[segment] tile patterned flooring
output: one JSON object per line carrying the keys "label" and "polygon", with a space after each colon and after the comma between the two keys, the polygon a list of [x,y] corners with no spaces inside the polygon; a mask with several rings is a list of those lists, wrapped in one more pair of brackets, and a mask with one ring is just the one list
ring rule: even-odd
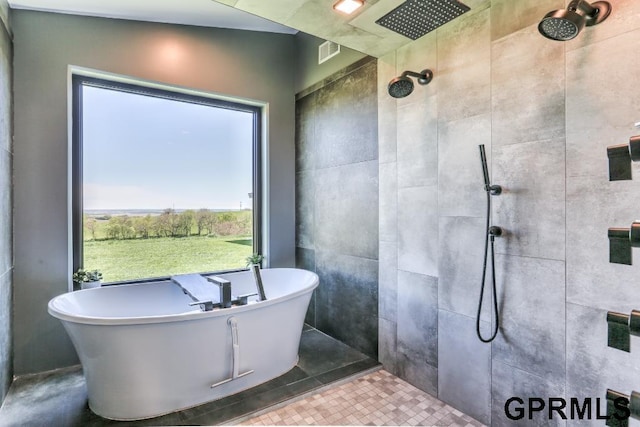
{"label": "tile patterned flooring", "polygon": [[477,421],[383,370],[379,370],[341,385],[332,387],[324,391],[278,409],[268,412],[245,421],[242,425],[275,425],[279,426],[294,425],[393,425],[479,427],[484,425]]}

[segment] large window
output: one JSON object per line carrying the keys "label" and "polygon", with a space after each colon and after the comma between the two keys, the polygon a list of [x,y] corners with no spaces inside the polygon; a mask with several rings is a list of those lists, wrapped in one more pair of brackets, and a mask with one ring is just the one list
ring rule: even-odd
{"label": "large window", "polygon": [[73,80],[73,198],[74,268],[98,269],[103,273],[105,282],[120,282],[165,277],[177,274],[233,270],[243,268],[247,256],[260,251],[260,108],[239,103],[74,75]]}

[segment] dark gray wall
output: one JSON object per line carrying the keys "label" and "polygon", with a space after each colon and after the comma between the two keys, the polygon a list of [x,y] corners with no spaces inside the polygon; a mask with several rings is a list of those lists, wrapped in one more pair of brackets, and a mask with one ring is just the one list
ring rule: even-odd
{"label": "dark gray wall", "polygon": [[[386,368],[475,418],[495,426],[514,425],[504,414],[505,400],[512,396],[603,398],[607,388],[627,393],[640,387],[637,346],[629,354],[607,347],[606,310],[628,313],[640,306],[640,261],[631,266],[609,264],[607,229],[614,226],[627,227],[640,215],[640,168],[634,164],[634,182],[608,182],[606,146],[623,143],[640,132],[633,125],[640,120],[640,74],[638,50],[640,23],[640,2],[633,0],[612,0],[613,14],[599,26],[586,28],[574,41],[562,43],[545,39],[537,31],[538,22],[548,11],[565,7],[564,0],[474,0],[472,11],[405,47],[378,60],[380,88],[401,71],[432,67],[435,75],[432,83],[397,101],[380,90],[380,359]],[[504,186],[504,194],[494,198],[493,223],[503,227],[507,235],[496,240],[496,272],[502,325],[497,340],[485,345],[475,337],[475,321],[483,258],[485,200],[478,144],[487,145],[493,182]],[[522,425],[564,425],[564,420],[541,417]],[[485,336],[491,327],[490,304],[482,316]],[[603,421],[594,420],[579,425],[602,425]]]}
{"label": "dark gray wall", "polygon": [[[80,66],[180,86],[269,102],[269,140],[267,177],[270,190],[268,205],[270,239],[266,252],[270,266],[294,266],[294,234],[295,230],[294,145],[294,37],[288,35],[126,21],[18,10],[12,15],[15,38],[15,220],[15,327],[15,373],[22,374],[41,371],[77,363],[76,355],[59,321],[48,315],[46,305],[51,298],[67,291],[70,274],[70,236],[68,203],[68,65]],[[201,167],[213,167],[204,161]]]}
{"label": "dark gray wall", "polygon": [[9,18],[6,1],[0,1],[0,136],[0,406],[5,396],[13,379],[12,304],[13,276],[13,242],[12,173],[13,154],[12,133],[12,90],[11,86],[12,74],[12,41],[8,26]]}
{"label": "dark gray wall", "polygon": [[312,91],[299,99],[296,104],[296,239],[297,265],[315,271],[320,277],[320,286],[315,292],[307,318],[308,322],[320,330],[373,357],[377,357],[378,299],[378,196],[377,69],[375,60],[366,59],[351,66],[323,82]]}

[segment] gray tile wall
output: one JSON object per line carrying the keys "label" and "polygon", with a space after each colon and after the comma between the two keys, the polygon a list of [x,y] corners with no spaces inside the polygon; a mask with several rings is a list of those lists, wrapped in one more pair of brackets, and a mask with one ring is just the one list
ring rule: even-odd
{"label": "gray tile wall", "polygon": [[[547,40],[538,33],[537,24],[547,12],[566,6],[565,0],[469,0],[472,11],[378,61],[380,178],[379,307],[380,360],[386,368],[481,421],[495,426],[514,425],[505,415],[504,402],[512,396],[603,398],[608,387],[627,393],[640,388],[639,341],[633,337],[631,355],[607,347],[606,312],[640,310],[640,262],[632,267],[608,263],[607,227],[628,227],[640,214],[640,165],[633,164],[635,181],[608,183],[606,146],[628,142],[629,137],[640,133],[633,125],[640,120],[640,18],[640,1],[612,0],[613,14],[599,26],[586,28],[574,41],[564,43]],[[492,181],[504,187],[504,194],[493,198],[493,223],[504,228],[505,235],[496,240],[496,271],[501,327],[497,340],[485,345],[476,338],[476,315],[482,269],[486,201],[477,145],[486,145]],[[388,81],[406,69],[418,71],[433,68],[435,77],[428,87],[417,86],[413,94],[397,101],[385,92]],[[521,425],[565,425],[565,420],[542,415]],[[494,323],[488,298],[480,322],[485,337]],[[603,425],[603,420],[583,421],[578,424]]]}
{"label": "gray tile wall", "polygon": [[[373,357],[378,356],[378,255],[379,251],[378,180],[378,121],[377,70],[376,61],[359,62],[348,72],[341,72],[342,77],[325,79],[328,83],[296,101],[296,246],[297,266],[318,272],[320,284],[312,299],[306,321],[320,330]],[[395,354],[395,346],[385,352]],[[395,171],[387,171],[388,176],[395,176]],[[390,306],[382,310],[390,310],[395,307]]]}
{"label": "gray tile wall", "polygon": [[[12,198],[12,170],[13,156],[12,133],[12,91],[11,87],[12,77],[12,40],[5,23],[7,15],[3,13],[3,18],[0,22],[0,406],[7,393],[13,378],[13,366],[12,312],[13,278],[13,221]],[[6,9],[6,1],[2,1],[2,9]]]}

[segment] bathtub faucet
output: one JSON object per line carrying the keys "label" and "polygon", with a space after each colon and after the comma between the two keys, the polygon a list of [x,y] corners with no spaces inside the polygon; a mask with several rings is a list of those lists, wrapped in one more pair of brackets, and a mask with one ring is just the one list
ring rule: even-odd
{"label": "bathtub faucet", "polygon": [[220,296],[219,300],[220,304],[220,308],[228,308],[232,306],[231,289],[231,282],[223,278],[216,276],[208,276],[207,280],[212,283],[219,287]]}
{"label": "bathtub faucet", "polygon": [[210,276],[206,279],[219,287],[220,293],[219,304],[213,304],[211,308],[208,308],[205,304],[205,311],[208,311],[214,308],[229,308],[235,305],[247,305],[249,298],[257,295],[257,293],[252,293],[236,296],[234,299],[231,294],[231,282],[223,278],[216,276]]}

